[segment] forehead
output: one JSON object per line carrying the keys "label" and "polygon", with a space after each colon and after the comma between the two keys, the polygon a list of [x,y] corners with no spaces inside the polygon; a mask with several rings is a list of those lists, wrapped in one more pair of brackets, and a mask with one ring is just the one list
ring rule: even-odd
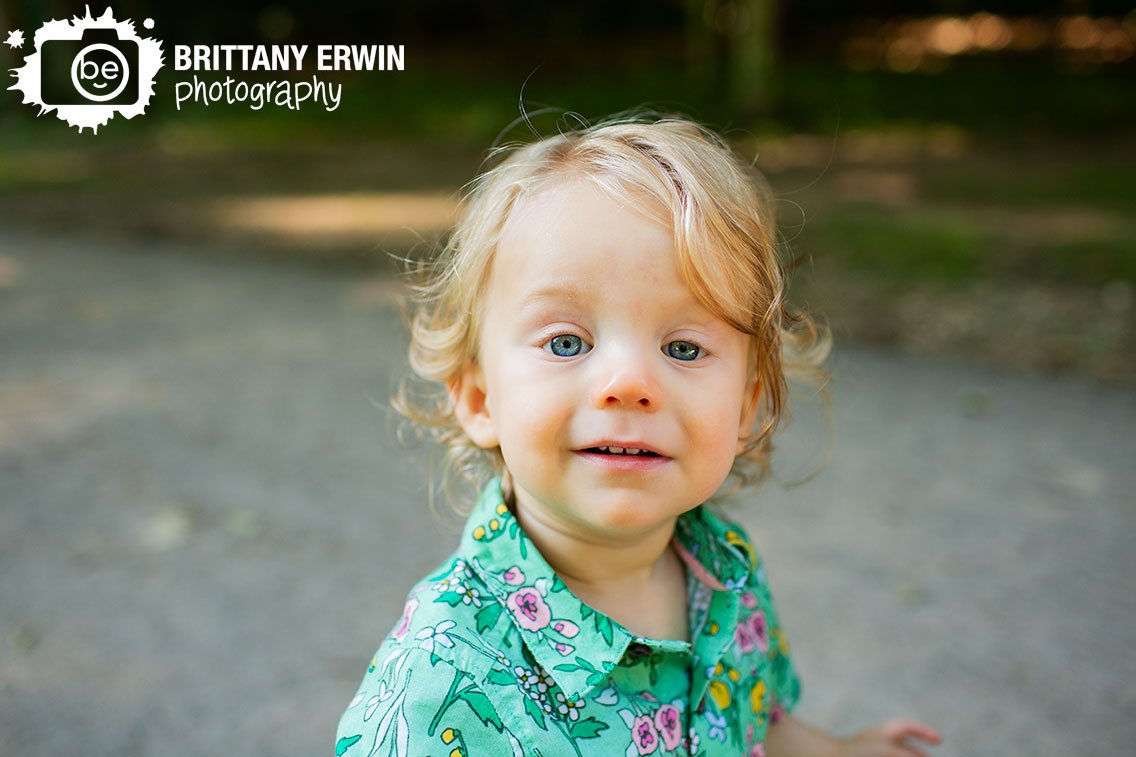
{"label": "forehead", "polygon": [[628,186],[612,178],[573,173],[548,177],[539,184],[522,193],[511,209],[502,228],[502,238],[528,225],[532,216],[540,216],[540,224],[558,226],[560,231],[587,229],[575,225],[584,216],[600,217],[610,220],[616,216],[636,215],[638,221],[653,224],[669,234],[672,220],[669,210],[643,190]]}
{"label": "forehead", "polygon": [[593,288],[612,278],[663,276],[675,268],[673,234],[669,224],[659,220],[660,209],[644,196],[612,193],[586,177],[555,181],[522,197],[514,206],[502,229],[492,267],[494,280],[507,280],[512,285],[539,283],[568,290]]}
{"label": "forehead", "polygon": [[672,230],[644,210],[645,198],[612,196],[590,181],[555,186],[518,202],[500,239],[488,282],[478,307],[479,320],[519,324],[531,317],[584,312],[629,315],[634,318],[650,316],[660,319],[685,318],[708,324],[717,320],[713,312],[700,302],[678,269]]}

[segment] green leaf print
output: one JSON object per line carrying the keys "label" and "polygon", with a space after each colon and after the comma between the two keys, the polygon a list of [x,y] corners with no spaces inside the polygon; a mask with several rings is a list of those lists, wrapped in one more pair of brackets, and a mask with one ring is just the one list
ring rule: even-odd
{"label": "green leaf print", "polygon": [[499,732],[504,731],[504,726],[486,695],[479,691],[471,689],[465,689],[460,696],[469,706],[483,724],[490,725]]}
{"label": "green leaf print", "polygon": [[614,634],[614,629],[612,621],[606,615],[597,612],[587,605],[581,603],[580,610],[581,618],[585,620],[590,617],[592,618],[596,628],[609,646],[613,644]]}
{"label": "green leaf print", "polygon": [[341,757],[347,750],[362,738],[361,733],[353,736],[340,738],[336,744],[335,753],[337,757]]}
{"label": "green leaf print", "polygon": [[613,631],[613,624],[610,618],[604,615],[597,613],[595,616],[595,622],[597,630],[603,637],[606,643],[610,646],[612,645],[614,636]]}
{"label": "green leaf print", "polygon": [[608,677],[605,673],[597,671],[597,672],[590,674],[585,681],[586,685],[590,686],[594,686],[598,685]]}
{"label": "green leaf print", "polygon": [[570,731],[572,739],[579,739],[596,738],[603,731],[610,727],[606,724],[593,718],[589,718],[577,722],[571,726]]}
{"label": "green leaf print", "polygon": [[564,663],[554,666],[554,670],[570,672],[578,670],[586,670],[592,672],[598,672],[594,665],[583,657],[577,656],[575,665],[568,663]]}
{"label": "green leaf print", "polygon": [[547,730],[544,715],[540,707],[531,699],[526,697],[524,701],[524,708],[526,712],[536,723],[542,730]]}
{"label": "green leaf print", "polygon": [[517,682],[516,678],[508,671],[500,669],[494,669],[486,676],[486,680],[497,685],[511,686],[515,686]]}
{"label": "green leaf print", "polygon": [[435,601],[438,602],[445,602],[452,606],[456,606],[463,603],[464,594],[452,591],[448,591],[441,594]]}
{"label": "green leaf print", "polygon": [[489,603],[476,614],[477,630],[479,633],[483,633],[495,626],[500,616],[504,609],[504,606],[495,601]]}
{"label": "green leaf print", "polygon": [[450,686],[448,691],[430,724],[427,732],[429,736],[433,736],[445,713],[458,699],[465,691],[459,692],[458,689],[466,674],[460,670],[455,669],[455,676]]}

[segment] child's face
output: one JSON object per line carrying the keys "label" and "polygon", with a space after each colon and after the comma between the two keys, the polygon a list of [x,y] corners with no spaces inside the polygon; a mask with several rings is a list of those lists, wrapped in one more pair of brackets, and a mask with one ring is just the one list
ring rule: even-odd
{"label": "child's face", "polygon": [[[506,222],[483,298],[478,363],[465,372],[454,392],[459,420],[474,442],[487,449],[499,445],[513,481],[518,506],[591,536],[633,536],[663,525],[709,498],[724,480],[755,418],[757,387],[747,372],[748,338],[702,306],[683,281],[676,264],[671,231],[633,209],[647,200],[618,204],[584,179],[563,181],[518,204]],[[600,448],[617,446],[650,450],[651,456],[613,454]]]}

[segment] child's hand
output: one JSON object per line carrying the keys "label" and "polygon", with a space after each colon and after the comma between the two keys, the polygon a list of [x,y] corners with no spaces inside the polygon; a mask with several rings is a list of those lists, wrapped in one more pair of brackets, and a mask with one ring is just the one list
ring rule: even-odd
{"label": "child's hand", "polygon": [[940,734],[932,728],[915,721],[903,719],[894,719],[842,741],[842,754],[846,757],[925,757],[925,752],[906,743],[910,740],[919,740],[935,746],[942,740]]}

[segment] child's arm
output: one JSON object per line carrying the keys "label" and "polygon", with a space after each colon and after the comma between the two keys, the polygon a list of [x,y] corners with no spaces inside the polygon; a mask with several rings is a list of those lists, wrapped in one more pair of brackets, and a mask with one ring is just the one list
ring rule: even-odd
{"label": "child's arm", "polygon": [[847,739],[838,739],[811,727],[791,716],[786,716],[770,724],[766,737],[766,753],[770,757],[922,757],[925,753],[907,743],[909,739],[917,739],[933,745],[941,742],[941,737],[935,730],[916,721],[901,719],[891,720]]}

